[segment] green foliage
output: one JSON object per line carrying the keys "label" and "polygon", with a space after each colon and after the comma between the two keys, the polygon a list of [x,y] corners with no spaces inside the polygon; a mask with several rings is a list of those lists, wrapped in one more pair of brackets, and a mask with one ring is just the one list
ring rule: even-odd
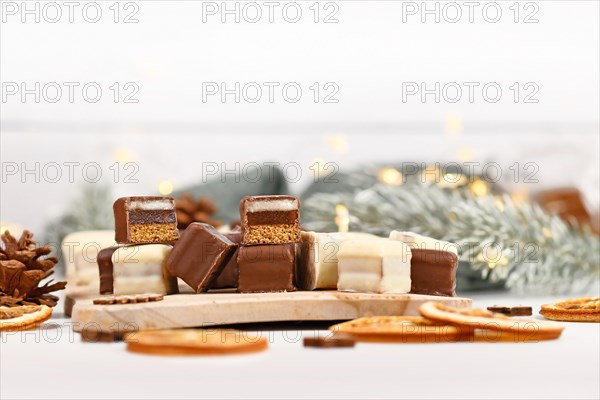
{"label": "green foliage", "polygon": [[70,233],[85,230],[108,229],[113,229],[114,223],[112,208],[113,199],[111,191],[109,187],[105,185],[95,184],[85,185],[78,197],[69,204],[64,214],[47,223],[44,230],[44,243],[47,243],[56,248],[59,248],[64,237]]}
{"label": "green foliage", "polygon": [[400,186],[377,184],[368,189],[353,193],[316,193],[304,201],[302,209],[303,224],[306,228],[321,231],[337,231],[335,221],[336,205],[343,204],[348,208],[350,216],[350,231],[361,231],[387,236],[391,230],[411,231],[439,239],[457,243],[461,249],[461,264],[465,263],[491,285],[502,283],[505,287],[529,294],[585,293],[591,291],[598,291],[600,280],[600,239],[585,228],[575,230],[558,217],[547,213],[532,203],[514,203],[507,195],[475,197],[467,190],[451,190],[412,181]]}

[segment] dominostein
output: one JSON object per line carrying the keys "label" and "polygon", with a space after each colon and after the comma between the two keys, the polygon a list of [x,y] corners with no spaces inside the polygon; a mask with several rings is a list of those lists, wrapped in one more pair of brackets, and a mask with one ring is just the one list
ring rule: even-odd
{"label": "dominostein", "polygon": [[281,195],[283,196],[248,196],[242,199],[240,203],[240,211],[242,230],[242,234],[241,245],[256,245],[296,243],[300,241],[300,226],[299,201],[297,197]]}
{"label": "dominostein", "polygon": [[117,243],[128,244],[159,243],[169,243],[173,242],[179,238],[175,209],[175,203],[174,199],[170,197],[148,196],[144,197],[126,197],[117,199],[113,206],[115,222],[115,239]]}

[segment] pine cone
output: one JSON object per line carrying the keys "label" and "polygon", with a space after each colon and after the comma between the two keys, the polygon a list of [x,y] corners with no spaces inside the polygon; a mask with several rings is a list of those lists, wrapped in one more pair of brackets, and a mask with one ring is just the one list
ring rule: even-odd
{"label": "pine cone", "polygon": [[193,222],[200,222],[209,224],[219,228],[222,224],[222,221],[212,219],[212,215],[216,213],[218,209],[212,199],[207,197],[202,197],[196,200],[195,200],[191,194],[186,192],[180,198],[175,201],[178,229],[183,230],[190,224]]}
{"label": "pine cone", "polygon": [[54,273],[53,268],[58,261],[56,257],[39,258],[51,253],[52,249],[48,246],[37,247],[31,232],[25,230],[18,241],[7,231],[0,236],[4,245],[0,249],[0,306],[6,306],[31,305],[35,304],[53,307],[57,304],[58,297],[50,294],[50,292],[65,289],[66,282],[59,282],[51,284],[52,280],[39,287],[41,281]]}

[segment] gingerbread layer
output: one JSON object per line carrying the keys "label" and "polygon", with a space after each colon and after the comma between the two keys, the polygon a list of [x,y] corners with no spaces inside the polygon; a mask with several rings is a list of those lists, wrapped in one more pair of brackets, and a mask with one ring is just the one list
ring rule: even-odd
{"label": "gingerbread layer", "polygon": [[244,232],[242,244],[249,245],[254,245],[261,244],[265,245],[270,244],[281,244],[294,243],[300,241],[299,226],[297,222],[293,224],[261,225],[247,226]]}

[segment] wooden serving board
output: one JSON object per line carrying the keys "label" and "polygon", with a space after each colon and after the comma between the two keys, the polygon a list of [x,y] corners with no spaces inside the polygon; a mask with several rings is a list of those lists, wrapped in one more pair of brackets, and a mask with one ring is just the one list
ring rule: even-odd
{"label": "wooden serving board", "polygon": [[294,321],[323,321],[348,320],[368,316],[387,316],[418,315],[418,307],[428,301],[435,301],[457,307],[471,307],[471,299],[456,297],[443,297],[412,294],[374,294],[331,291],[299,291],[295,292],[247,294],[233,293],[180,294],[167,296],[162,301],[146,303],[110,305],[94,305],[91,298],[77,300],[72,311],[72,320],[75,330],[79,332],[86,328],[107,332],[123,332],[147,329],[159,329],[212,326],[247,323]]}

